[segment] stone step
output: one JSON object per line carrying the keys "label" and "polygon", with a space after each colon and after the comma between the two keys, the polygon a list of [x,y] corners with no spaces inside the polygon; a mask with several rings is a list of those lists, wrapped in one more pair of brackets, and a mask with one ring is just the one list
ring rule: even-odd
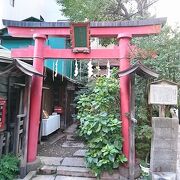
{"label": "stone step", "polygon": [[85,149],[81,149],[77,151],[72,155],[75,157],[84,157],[86,153],[87,150]]}
{"label": "stone step", "polygon": [[77,128],[77,124],[73,123],[75,124],[73,124],[67,128],[64,132],[70,134],[74,134]]}
{"label": "stone step", "polygon": [[68,141],[75,141],[75,136],[72,134],[68,134],[66,138]]}
{"label": "stone step", "polygon": [[63,166],[76,167],[86,167],[86,166],[84,158],[76,157],[65,157],[63,160],[61,165]]}
{"label": "stone step", "polygon": [[70,141],[65,141],[62,145],[62,147],[67,148],[83,148],[86,146],[84,144],[80,142]]}
{"label": "stone step", "polygon": [[57,175],[70,176],[86,177],[95,178],[95,176],[91,173],[89,169],[82,167],[74,167],[62,166],[58,166],[57,169]]}
{"label": "stone step", "polygon": [[37,170],[37,174],[44,175],[50,175],[58,173],[57,172],[57,166],[48,166],[46,165],[42,167]]}
{"label": "stone step", "polygon": [[31,180],[55,180],[56,176],[57,175],[38,175],[34,176]]}
{"label": "stone step", "polygon": [[38,158],[42,161],[40,162],[44,165],[55,165],[56,166],[61,165],[61,163],[63,159],[62,157],[52,157],[38,156]]}
{"label": "stone step", "polygon": [[56,176],[55,180],[94,180],[97,178],[93,178],[79,177],[65,176],[64,176]]}

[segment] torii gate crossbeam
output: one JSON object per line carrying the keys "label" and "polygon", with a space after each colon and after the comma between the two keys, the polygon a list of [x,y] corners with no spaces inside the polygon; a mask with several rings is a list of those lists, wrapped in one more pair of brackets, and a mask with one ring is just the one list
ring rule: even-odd
{"label": "torii gate crossbeam", "polygon": [[[33,62],[33,66],[41,73],[43,73],[44,59],[49,58],[58,58],[71,59],[69,58],[84,59],[99,58],[103,59],[118,58],[120,61],[120,71],[124,71],[130,67],[129,50],[130,52],[130,42],[132,37],[142,36],[156,34],[160,33],[162,25],[166,22],[166,18],[160,18],[156,19],[142,20],[119,22],[90,22],[90,32],[91,36],[96,37],[116,37],[119,43],[119,46],[113,49],[92,49],[89,54],[85,54],[81,53],[74,54],[70,49],[52,49],[46,46],[45,45],[46,37],[51,36],[66,37],[70,35],[70,22],[29,22],[17,21],[3,20],[5,26],[7,26],[9,34],[15,37],[34,37],[35,41],[35,46],[33,47],[12,50],[12,58],[23,57],[29,57],[34,58]],[[43,79],[40,77],[36,77],[34,76],[32,81],[31,92],[30,117],[29,126],[28,149],[28,162],[30,163],[36,161],[37,149],[38,133],[40,114],[41,105],[42,87]],[[128,159],[129,157],[129,129],[130,123],[128,115],[130,112],[130,86],[129,75],[120,78],[121,113],[122,123],[122,134],[124,139],[123,146],[123,152]]]}

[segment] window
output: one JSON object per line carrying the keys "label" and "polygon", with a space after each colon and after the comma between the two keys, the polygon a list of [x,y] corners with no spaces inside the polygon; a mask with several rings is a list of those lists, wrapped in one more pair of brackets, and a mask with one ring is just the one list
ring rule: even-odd
{"label": "window", "polygon": [[13,8],[15,4],[15,0],[10,0],[10,4]]}

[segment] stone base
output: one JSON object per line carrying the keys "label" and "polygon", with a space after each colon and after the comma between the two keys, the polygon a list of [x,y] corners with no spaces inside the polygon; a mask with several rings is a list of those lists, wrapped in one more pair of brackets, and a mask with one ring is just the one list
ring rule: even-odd
{"label": "stone base", "polygon": [[35,171],[42,165],[40,160],[38,157],[35,161],[27,163],[27,165],[26,170],[28,174],[30,171]]}
{"label": "stone base", "polygon": [[[128,167],[122,167],[124,166],[120,167],[118,168],[120,169],[115,170],[114,169],[112,173],[105,172],[101,175],[101,179],[104,180],[113,180],[111,179],[116,180],[128,180],[129,178],[129,171]],[[141,170],[139,164],[136,164],[135,169],[135,177],[134,177],[135,179],[139,177],[140,175]]]}
{"label": "stone base", "polygon": [[[129,168],[124,166],[122,166],[119,168],[119,172],[122,177],[129,178]],[[133,178],[137,178],[140,177],[141,169],[138,162],[137,164],[136,162],[134,175],[135,177]]]}

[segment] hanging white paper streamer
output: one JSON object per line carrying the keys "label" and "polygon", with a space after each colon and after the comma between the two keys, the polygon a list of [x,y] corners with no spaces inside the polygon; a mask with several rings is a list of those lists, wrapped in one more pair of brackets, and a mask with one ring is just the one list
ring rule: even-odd
{"label": "hanging white paper streamer", "polygon": [[96,66],[97,72],[98,77],[100,74],[100,69],[99,62],[98,60],[98,65]]}
{"label": "hanging white paper streamer", "polygon": [[90,78],[93,74],[93,69],[92,66],[93,68],[92,61],[91,59],[88,63],[88,78]]}
{"label": "hanging white paper streamer", "polygon": [[108,59],[107,68],[107,77],[108,79],[111,75],[110,64]]}
{"label": "hanging white paper streamer", "polygon": [[78,73],[78,66],[77,59],[75,62],[75,66],[74,77],[77,77]]}
{"label": "hanging white paper streamer", "polygon": [[62,67],[62,81],[63,83],[64,75],[64,60],[62,60],[62,65],[61,63]]}
{"label": "hanging white paper streamer", "polygon": [[55,66],[54,61],[53,59],[53,69],[52,76],[54,82],[54,70]]}
{"label": "hanging white paper streamer", "polygon": [[54,76],[57,77],[58,73],[58,60],[56,60],[55,67],[55,72]]}
{"label": "hanging white paper streamer", "polygon": [[80,74],[80,82],[81,80],[81,72],[82,74],[81,70],[82,72],[81,65],[81,60],[80,62],[80,66],[79,70]]}

